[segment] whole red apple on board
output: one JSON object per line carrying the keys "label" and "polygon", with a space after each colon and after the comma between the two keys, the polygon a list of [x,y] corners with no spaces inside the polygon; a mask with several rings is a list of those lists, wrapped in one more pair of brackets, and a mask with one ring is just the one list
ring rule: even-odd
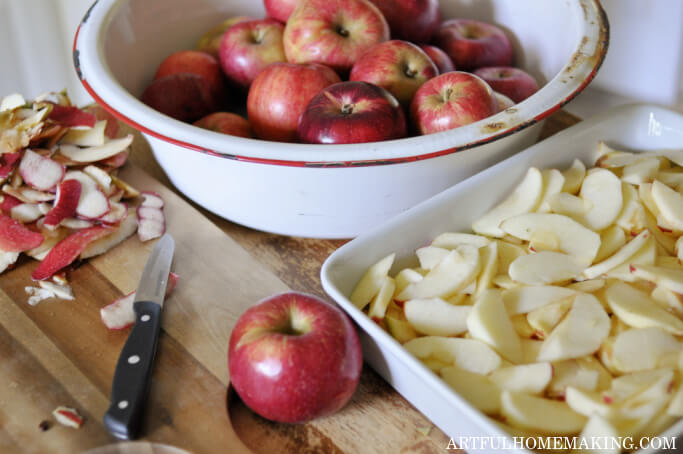
{"label": "whole red apple on board", "polygon": [[231,383],[245,404],[255,412],[270,420],[289,423],[303,422],[334,413],[345,405],[356,389],[362,368],[362,352],[359,340],[351,321],[340,309],[314,296],[295,292],[289,292],[270,297],[245,311],[238,320],[232,331],[229,344],[228,363]]}
{"label": "whole red apple on board", "polygon": [[503,30],[492,24],[470,19],[451,19],[442,23],[435,39],[436,44],[450,56],[458,70],[471,71],[484,66],[511,66],[513,57],[513,49],[507,36]]}
{"label": "whole red apple on board", "polygon": [[244,118],[234,113],[226,112],[214,112],[193,123],[196,126],[209,130],[225,134],[249,138],[253,137],[253,136],[249,122]]}
{"label": "whole red apple on board", "polygon": [[249,120],[257,137],[268,140],[287,142],[297,141],[297,127],[301,116],[311,99],[324,88],[341,80],[335,71],[325,65],[315,64],[276,63],[269,66],[258,75],[250,87],[247,99],[247,108]]}
{"label": "whole red apple on board", "polygon": [[227,19],[207,31],[199,40],[196,47],[196,50],[208,53],[219,59],[219,50],[222,37],[225,31],[232,26],[242,22],[254,20],[257,19],[246,16],[235,16]]}
{"label": "whole red apple on board", "polygon": [[379,9],[367,0],[299,0],[285,27],[284,38],[284,47],[288,62],[299,63],[323,63],[342,73],[346,73],[364,52],[380,42],[387,41],[390,35],[388,24]]}
{"label": "whole red apple on board", "polygon": [[154,109],[175,119],[186,122],[192,122],[208,114],[217,110],[217,99],[210,85],[205,78],[195,74],[185,73],[178,73],[154,80],[145,90],[141,97],[141,101]]}
{"label": "whole red apple on board", "polygon": [[370,0],[381,10],[389,25],[392,38],[406,40],[415,43],[425,43],[430,41],[439,27],[441,21],[441,17],[438,0]]}
{"label": "whole red apple on board", "polygon": [[414,97],[411,106],[411,119],[421,134],[429,134],[447,130],[475,122],[498,112],[498,102],[488,84],[477,76],[466,72],[455,71],[443,74],[431,79],[421,86]]}
{"label": "whole red apple on board", "polygon": [[437,67],[440,74],[456,70],[456,68],[451,58],[441,49],[435,46],[429,45],[420,45],[420,48],[430,57]]}
{"label": "whole red apple on board", "polygon": [[307,143],[332,144],[363,143],[402,138],[406,135],[406,125],[403,110],[395,97],[383,88],[366,82],[356,81],[339,82],[327,87],[313,98],[301,117],[298,130],[300,141]]}
{"label": "whole red apple on board", "polygon": [[195,74],[205,79],[209,84],[211,90],[218,99],[222,99],[224,95],[224,77],[219,64],[216,58],[204,52],[193,50],[182,50],[174,53],[165,58],[158,67],[154,79],[157,80],[175,74],[186,73]]}
{"label": "whole red apple on board", "polygon": [[271,63],[286,61],[282,42],[284,26],[274,19],[264,19],[244,22],[231,26],[223,35],[219,51],[221,66],[226,76],[231,80],[244,87],[249,86],[260,72]]}
{"label": "whole red apple on board", "polygon": [[474,73],[483,79],[490,85],[492,89],[505,95],[511,99],[516,103],[519,103],[538,91],[538,85],[535,79],[529,74],[521,69],[513,67],[484,67],[476,70]]}
{"label": "whole red apple on board", "polygon": [[284,23],[287,22],[296,5],[297,0],[264,0],[264,4],[267,15]]}
{"label": "whole red apple on board", "polygon": [[428,80],[438,75],[438,68],[425,52],[416,45],[406,41],[398,40],[391,40],[376,45],[362,55],[352,68],[350,75],[350,81],[365,81],[384,88],[397,98],[402,105],[409,106],[414,94],[421,85]]}

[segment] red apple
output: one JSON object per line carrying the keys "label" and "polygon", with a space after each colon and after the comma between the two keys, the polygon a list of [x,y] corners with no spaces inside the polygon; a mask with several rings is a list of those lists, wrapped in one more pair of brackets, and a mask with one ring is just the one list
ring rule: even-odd
{"label": "red apple", "polygon": [[392,38],[405,40],[416,43],[422,43],[430,41],[439,27],[441,17],[438,0],[371,0],[381,11],[389,24]]}
{"label": "red apple", "polygon": [[336,83],[326,88],[314,97],[302,115],[298,129],[299,137],[304,143],[337,144],[373,142],[400,138],[406,136],[406,126],[403,111],[396,98],[383,88],[366,82],[356,81]]}
{"label": "red apple", "polygon": [[471,71],[484,66],[511,66],[513,57],[513,50],[507,35],[497,26],[476,20],[466,19],[452,19],[443,22],[436,36],[436,44],[444,50],[452,59],[458,70]]}
{"label": "red apple", "polygon": [[521,69],[513,67],[484,67],[476,70],[475,74],[479,76],[487,82],[494,90],[507,96],[516,103],[519,103],[538,91],[538,85],[535,79],[529,74]]}
{"label": "red apple", "polygon": [[171,54],[160,64],[154,77],[155,80],[163,78],[171,75],[184,73],[195,74],[203,78],[209,83],[211,90],[219,101],[224,95],[224,76],[216,58],[203,52],[192,50],[185,50]]}
{"label": "red apple", "polygon": [[284,46],[288,61],[296,63],[320,63],[325,64],[342,73],[346,73],[362,54],[378,43],[388,40],[390,35],[388,24],[379,9],[367,0],[299,0],[285,27]]}
{"label": "red apple", "polygon": [[282,42],[284,26],[274,19],[259,20],[244,22],[234,25],[225,32],[221,41],[220,50],[220,62],[226,76],[231,80],[244,87],[249,86],[260,72],[271,63],[286,61]]}
{"label": "red apple", "polygon": [[297,140],[297,128],[301,115],[312,98],[324,88],[341,80],[337,74],[329,67],[317,64],[310,64],[276,63],[269,66],[258,75],[250,87],[247,100],[247,106],[248,116],[254,131],[259,138],[277,141],[292,142]]}
{"label": "red apple", "polygon": [[436,65],[438,69],[440,74],[456,70],[456,68],[451,58],[441,49],[435,46],[429,45],[420,45],[421,49],[429,56]]}
{"label": "red apple", "polygon": [[232,330],[229,344],[228,365],[231,383],[245,404],[255,412],[270,420],[289,423],[303,422],[334,413],[345,405],[356,389],[362,368],[362,352],[357,334],[348,317],[338,308],[314,296],[295,292],[289,292],[267,298],[243,313]]}
{"label": "red apple", "polygon": [[195,74],[185,73],[178,73],[155,80],[146,88],[141,97],[142,102],[162,113],[181,121],[192,122],[212,112],[217,110],[216,98],[209,84],[206,79]]}
{"label": "red apple", "polygon": [[232,26],[242,22],[254,20],[257,19],[246,16],[235,16],[227,19],[209,30],[201,37],[196,46],[196,50],[208,53],[217,58],[219,58],[219,50],[222,37],[225,31]]}
{"label": "red apple", "polygon": [[366,81],[384,88],[397,98],[402,105],[408,106],[418,88],[426,81],[438,75],[438,69],[428,55],[417,46],[406,41],[392,40],[378,44],[362,55],[352,68],[350,75],[350,81]]}
{"label": "red apple", "polygon": [[225,134],[249,138],[253,137],[249,122],[244,118],[237,114],[226,112],[214,112],[193,123],[196,126],[209,130]]}
{"label": "red apple", "polygon": [[411,116],[413,122],[421,134],[428,134],[447,130],[472,123],[492,115],[498,112],[498,102],[488,84],[477,76],[466,72],[455,71],[443,74],[426,82],[416,93],[411,104]]}
{"label": "red apple", "polygon": [[515,103],[507,96],[501,93],[494,91],[494,96],[496,99],[498,106],[498,110],[499,112],[504,110],[515,105]]}
{"label": "red apple", "polygon": [[287,22],[296,5],[297,0],[264,0],[264,4],[267,15],[284,23]]}

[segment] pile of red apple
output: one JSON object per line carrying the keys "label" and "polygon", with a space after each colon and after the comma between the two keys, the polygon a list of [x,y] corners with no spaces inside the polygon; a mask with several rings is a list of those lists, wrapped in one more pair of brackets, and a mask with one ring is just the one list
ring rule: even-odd
{"label": "pile of red apple", "polygon": [[[225,134],[276,141],[333,144],[370,142],[401,138],[411,134],[429,134],[462,126],[488,117],[525,99],[539,89],[533,77],[513,65],[514,56],[509,37],[498,26],[470,19],[452,19],[441,22],[438,0],[264,0],[267,18],[231,17],[207,32],[199,41],[196,50],[183,50],[170,55],[161,63],[152,82],[142,94],[142,101],[157,110],[176,119]],[[245,92],[247,119],[236,112],[244,113]]]}

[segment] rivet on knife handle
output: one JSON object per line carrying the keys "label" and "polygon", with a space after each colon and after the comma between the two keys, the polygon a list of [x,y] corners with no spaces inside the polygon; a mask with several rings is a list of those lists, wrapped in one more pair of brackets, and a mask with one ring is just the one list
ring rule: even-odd
{"label": "rivet on knife handle", "polygon": [[135,439],[139,434],[155,356],[160,326],[161,306],[152,302],[140,301],[135,303],[136,322],[123,348],[116,367],[112,388],[110,406],[104,417],[104,425],[113,436],[122,439]]}

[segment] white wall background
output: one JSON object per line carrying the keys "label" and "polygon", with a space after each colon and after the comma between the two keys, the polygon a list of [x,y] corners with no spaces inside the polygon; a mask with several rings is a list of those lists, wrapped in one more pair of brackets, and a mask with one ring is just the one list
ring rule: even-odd
{"label": "white wall background", "polygon": [[[683,0],[601,0],[611,22],[611,42],[606,60],[597,78],[585,92],[566,107],[584,118],[612,105],[637,100],[666,105],[683,112]],[[72,66],[71,50],[74,34],[79,21],[93,0],[0,0],[0,95],[18,92],[29,98],[46,91],[56,91],[66,88],[75,103],[83,104],[92,101],[78,81]]]}

